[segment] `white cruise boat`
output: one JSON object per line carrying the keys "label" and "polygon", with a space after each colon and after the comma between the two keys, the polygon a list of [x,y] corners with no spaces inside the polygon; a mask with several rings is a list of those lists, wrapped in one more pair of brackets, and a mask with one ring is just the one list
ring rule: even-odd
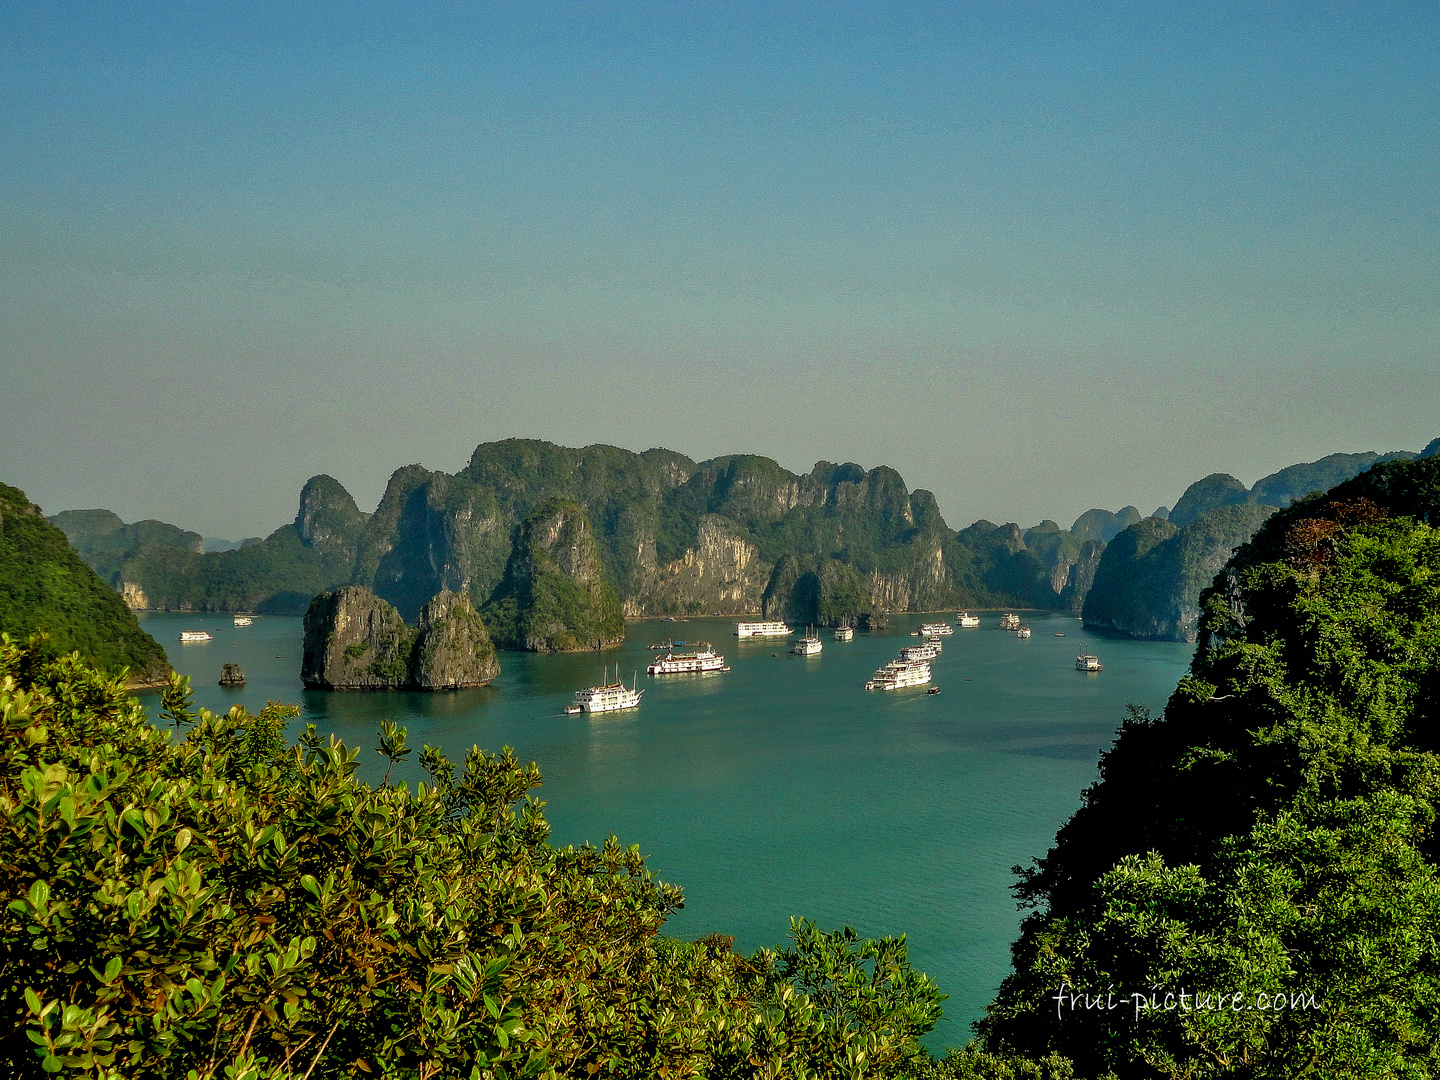
{"label": "white cruise boat", "polygon": [[743,622],[736,623],[735,636],[740,638],[788,636],[792,631],[785,622],[777,620],[771,621]]}
{"label": "white cruise boat", "polygon": [[212,640],[212,635],[208,632],[201,630],[185,630],[180,633],[179,638],[180,642],[202,642]]}
{"label": "white cruise boat", "polygon": [[1006,630],[1014,631],[1020,629],[1020,618],[1017,614],[1007,613],[1000,617],[1000,628]]}
{"label": "white cruise boat", "polygon": [[957,612],[957,624],[963,628],[979,627],[981,621],[979,617],[971,615],[968,611]]}
{"label": "white cruise boat", "polygon": [[887,691],[928,684],[931,678],[931,669],[928,661],[904,661],[896,660],[888,663],[876,672],[865,685],[866,690]]}
{"label": "white cruise boat", "polygon": [[605,684],[575,691],[575,705],[570,708],[591,713],[599,713],[634,708],[639,705],[643,690],[638,689],[638,672],[634,681],[635,685],[627,689],[619,678],[617,669],[617,682],[608,684],[608,668]]}
{"label": "white cruise boat", "polygon": [[1097,656],[1087,654],[1083,654],[1076,657],[1076,669],[1080,671],[1093,672],[1098,672],[1103,670],[1102,666]]}
{"label": "white cruise boat", "polygon": [[935,641],[918,646],[908,646],[900,649],[900,656],[902,660],[909,661],[923,660],[928,661],[933,659],[940,651],[939,642]]}
{"label": "white cruise boat", "polygon": [[673,647],[668,648],[664,656],[657,656],[647,667],[647,674],[651,675],[719,671],[728,671],[729,667],[724,662],[724,657],[715,653],[712,647],[706,643],[696,641],[693,652],[676,652]]}
{"label": "white cruise boat", "polygon": [[954,634],[954,629],[949,623],[931,623],[923,624],[920,629],[920,635],[934,637]]}
{"label": "white cruise boat", "polygon": [[1026,626],[1021,626],[1015,631],[1017,638],[1030,638],[1032,635],[1032,631],[1030,627]]}
{"label": "white cruise boat", "polygon": [[237,627],[252,625],[253,619],[247,616],[240,616],[238,615],[233,618],[233,625]]}
{"label": "white cruise boat", "polygon": [[854,628],[848,625],[843,625],[836,628],[834,632],[834,636],[835,640],[845,642],[853,640],[854,636]]}
{"label": "white cruise boat", "polygon": [[927,634],[922,637],[922,645],[931,647],[937,655],[943,651],[943,642],[941,638],[937,636]]}
{"label": "white cruise boat", "polygon": [[823,642],[813,629],[807,629],[806,636],[798,640],[790,651],[795,654],[807,656],[819,654],[823,648]]}

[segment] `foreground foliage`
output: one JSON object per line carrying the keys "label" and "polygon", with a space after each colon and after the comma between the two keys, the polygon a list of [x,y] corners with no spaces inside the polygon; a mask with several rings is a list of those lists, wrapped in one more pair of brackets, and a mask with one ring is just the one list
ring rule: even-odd
{"label": "foreground foliage", "polygon": [[1440,785],[1440,529],[1440,460],[1383,464],[1326,494],[1278,512],[1222,573],[1208,594],[1195,661],[1158,720],[1136,709],[1102,763],[1102,775],[1047,856],[1022,876],[1019,897],[1036,908],[1014,948],[1015,967],[981,1029],[991,1053],[1067,1055],[1082,1074],[1133,1077],[1428,1077],[1440,1072],[1440,887],[1435,826]]}
{"label": "foreground foliage", "polygon": [[[37,640],[23,647],[6,638],[0,646],[0,1007],[0,1074],[248,1080],[288,1077],[851,1077],[988,1075],[930,1063],[917,1041],[937,1021],[942,994],[908,963],[904,938],[871,941],[797,921],[791,946],[742,958],[723,937],[685,944],[656,934],[682,894],[655,879],[634,847],[551,847],[541,805],[527,794],[541,781],[535,766],[473,750],[457,766],[429,747],[419,756],[432,781],[418,787],[361,784],[355,776],[357,752],[307,729],[292,746],[284,735],[295,709],[273,704],[255,716],[238,707],[222,716],[190,708],[188,686],[177,677],[164,696],[166,729],[154,726],[119,682],[72,657],[46,659]],[[385,725],[378,750],[394,763],[409,755],[404,730]]]}

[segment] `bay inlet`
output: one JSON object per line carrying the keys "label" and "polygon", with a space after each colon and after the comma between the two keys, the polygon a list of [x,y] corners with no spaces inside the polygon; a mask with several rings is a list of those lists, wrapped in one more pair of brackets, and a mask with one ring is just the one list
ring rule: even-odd
{"label": "bay inlet", "polygon": [[[866,936],[907,933],[911,960],[949,994],[943,1022],[926,1042],[934,1048],[964,1043],[1004,975],[1020,918],[1009,891],[1012,866],[1042,855],[1088,784],[1130,701],[1159,712],[1189,662],[1193,645],[1088,638],[1073,617],[1033,615],[1030,640],[998,630],[998,613],[985,613],[978,628],[957,629],[932,663],[936,696],[920,688],[880,695],[861,689],[876,667],[916,640],[909,632],[935,616],[892,616],[890,629],[838,643],[825,631],[822,654],[791,655],[788,639],[735,639],[733,619],[631,622],[624,646],[607,652],[555,655],[501,653],[502,675],[488,688],[439,694],[305,691],[300,679],[301,619],[257,616],[250,627],[233,627],[229,615],[150,613],[140,619],[196,690],[197,703],[221,712],[237,702],[256,712],[269,700],[296,703],[307,721],[361,749],[361,776],[376,782],[384,764],[372,750],[382,718],[409,727],[409,745],[435,744],[457,761],[472,744],[496,752],[503,744],[540,765],[552,843],[602,842],[611,831],[625,844],[638,843],[658,875],[685,888],[686,906],[667,925],[667,933],[691,939],[716,931],[734,936],[743,951],[784,941],[791,915],[815,918],[828,929],[849,923]],[[627,682],[635,670],[646,692],[638,710],[587,717],[563,714],[576,689],[599,682],[603,666],[617,666]],[[726,673],[646,677],[649,644],[670,639],[711,642],[733,669]],[[215,685],[225,662],[240,664],[248,682],[237,689]],[[1103,673],[1076,672],[1075,655],[1100,654]],[[184,629],[208,629],[213,641],[181,645]],[[392,774],[413,784],[424,775],[409,763]]]}

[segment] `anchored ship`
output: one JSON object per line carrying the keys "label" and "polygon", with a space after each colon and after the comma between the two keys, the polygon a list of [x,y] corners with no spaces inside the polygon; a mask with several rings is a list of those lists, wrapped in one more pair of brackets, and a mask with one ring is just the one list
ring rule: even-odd
{"label": "anchored ship", "polygon": [[854,636],[854,628],[848,625],[843,625],[836,628],[834,632],[834,636],[835,640],[845,642],[853,640]]}
{"label": "anchored ship", "polygon": [[783,621],[774,620],[772,621],[742,622],[736,623],[735,636],[740,638],[757,637],[788,636],[792,631]]}
{"label": "anchored ship", "polygon": [[1007,613],[1001,616],[1000,623],[1000,628],[1006,630],[1018,630],[1020,627],[1020,617],[1012,613]]}
{"label": "anchored ship", "polygon": [[1076,657],[1076,669],[1081,671],[1092,672],[1099,672],[1103,669],[1097,656],[1087,654],[1083,654]]}
{"label": "anchored ship", "polygon": [[823,643],[813,629],[807,629],[807,634],[792,647],[791,652],[796,654],[808,656],[820,653],[823,647]]}
{"label": "anchored ship", "polygon": [[185,630],[180,633],[179,638],[180,642],[199,642],[212,640],[212,635],[208,632],[201,630]]}
{"label": "anchored ship", "polygon": [[981,621],[979,617],[971,615],[968,611],[957,612],[957,624],[962,627],[978,627]]}
{"label": "anchored ship", "polygon": [[665,655],[656,657],[647,667],[648,675],[718,671],[728,671],[729,667],[724,662],[724,657],[715,653],[712,647],[706,643],[696,641],[692,652],[675,652],[673,647],[668,648]]}
{"label": "anchored ship", "polygon": [[930,682],[931,671],[929,662],[921,660],[913,661],[895,660],[888,663],[877,671],[865,685],[865,690],[888,691],[914,686],[924,685]]}
{"label": "anchored ship", "polygon": [[1020,638],[1030,638],[1032,635],[1032,631],[1030,627],[1022,626],[1016,629],[1016,636]]}
{"label": "anchored ship", "polygon": [[233,625],[237,627],[252,625],[253,619],[247,616],[242,616],[238,615],[233,617]]}
{"label": "anchored ship", "polygon": [[953,634],[954,630],[950,624],[941,622],[943,623],[929,623],[921,625],[920,632],[922,636],[926,636],[933,637]]}
{"label": "anchored ship", "polygon": [[644,692],[638,688],[638,672],[636,673],[633,686],[628,688],[620,681],[617,667],[617,683],[608,683],[608,667],[604,676],[607,680],[605,684],[576,691],[574,705],[567,708],[567,713],[584,712],[594,713],[623,710],[637,707]]}
{"label": "anchored ship", "polygon": [[906,661],[931,660],[940,652],[939,641],[934,641],[918,646],[911,646],[900,648],[900,658]]}

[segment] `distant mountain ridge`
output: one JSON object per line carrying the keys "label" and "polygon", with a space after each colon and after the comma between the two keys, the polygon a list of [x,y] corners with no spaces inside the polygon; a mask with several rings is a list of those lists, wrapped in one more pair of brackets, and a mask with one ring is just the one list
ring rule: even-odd
{"label": "distant mountain ridge", "polygon": [[[967,607],[1059,608],[1081,613],[1114,538],[1144,521],[1136,507],[1086,511],[1068,530],[1049,520],[1030,529],[980,520],[956,532],[945,523],[931,492],[909,488],[895,469],[820,461],[806,474],[791,473],[769,458],[732,454],[700,462],[661,447],[638,453],[605,444],[573,449],[534,439],[481,443],[456,475],[412,465],[395,470],[374,513],[363,513],[340,482],[321,474],[304,484],[295,521],[236,550],[201,553],[199,535],[155,522],[127,526],[108,511],[70,512],[55,519],[97,571],[138,609],[303,612],[315,594],[352,584],[368,587],[408,619],[441,590],[463,593],[482,611],[502,584],[521,522],[546,500],[566,500],[580,509],[594,542],[600,570],[626,616],[765,613],[804,623],[854,622],[865,614]],[[1400,453],[1338,455],[1278,471],[1249,488],[1220,473],[1191,485],[1168,516],[1177,529],[1224,505],[1274,505],[1305,493],[1304,488],[1381,460],[1416,456]],[[1152,634],[1142,627],[1188,623],[1175,613],[1155,619],[1110,618],[1114,632]],[[1189,548],[1182,561],[1193,576],[1203,559]],[[1188,596],[1189,581],[1166,583],[1167,594]],[[507,627],[498,640],[518,640]]]}

